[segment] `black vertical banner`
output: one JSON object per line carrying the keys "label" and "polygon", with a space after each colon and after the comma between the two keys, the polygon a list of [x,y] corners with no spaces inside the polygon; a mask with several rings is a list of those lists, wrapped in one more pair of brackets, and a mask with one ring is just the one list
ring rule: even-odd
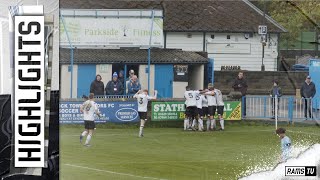
{"label": "black vertical banner", "polygon": [[49,136],[48,157],[48,166],[47,168],[43,168],[42,175],[43,178],[47,178],[54,180],[58,180],[59,178],[59,91],[51,91],[50,100],[50,111],[49,132]]}
{"label": "black vertical banner", "polygon": [[12,141],[12,134],[11,113],[11,96],[9,95],[0,95],[0,177],[10,172],[10,167],[11,149]]}
{"label": "black vertical banner", "polygon": [[[5,104],[5,108],[3,112],[9,112],[4,114],[7,116],[1,116],[7,118],[1,118],[0,125],[4,124],[2,119],[9,119],[9,125],[7,124],[4,126],[9,126],[10,128],[7,129],[4,134],[9,134],[10,141],[9,146],[6,152],[5,156],[0,153],[0,162],[2,161],[1,156],[5,157],[7,160],[7,164],[0,164],[0,168],[2,171],[2,167],[5,171],[6,175],[4,174],[0,175],[0,180],[2,175],[3,175],[2,180],[43,180],[59,180],[59,91],[51,91],[50,100],[50,110],[49,133],[49,138],[48,155],[47,168],[42,168],[42,172],[41,176],[30,175],[20,174],[8,174],[10,169],[10,165],[11,145],[10,147],[12,134],[11,132],[11,107],[10,95],[8,98],[3,98],[6,96],[0,96],[0,108]],[[2,138],[8,136],[1,134],[4,132],[0,132],[0,146],[2,150],[3,142],[4,140],[7,141],[7,138]]]}

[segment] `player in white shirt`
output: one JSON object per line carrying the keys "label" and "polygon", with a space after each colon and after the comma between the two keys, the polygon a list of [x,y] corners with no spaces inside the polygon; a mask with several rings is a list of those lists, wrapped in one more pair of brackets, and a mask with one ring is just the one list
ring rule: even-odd
{"label": "player in white shirt", "polygon": [[148,95],[148,90],[142,90],[144,91],[139,90],[133,97],[137,99],[138,105],[138,111],[140,119],[140,126],[139,137],[143,137],[144,136],[143,131],[144,126],[146,121],[147,121],[147,113],[148,101],[154,99],[156,99],[157,95],[157,91],[155,89],[155,92],[154,97]]}
{"label": "player in white shirt", "polygon": [[85,129],[80,136],[80,143],[82,143],[82,141],[83,137],[87,135],[87,137],[86,141],[84,145],[88,147],[90,145],[89,143],[92,137],[94,129],[95,129],[94,114],[95,114],[99,117],[100,117],[100,113],[97,105],[94,101],[94,94],[90,92],[89,99],[84,102],[80,107],[80,112],[83,113],[83,114]]}
{"label": "player in white shirt", "polygon": [[218,89],[213,90],[215,91],[215,95],[217,103],[217,109],[218,117],[220,121],[221,128],[218,130],[223,131],[224,129],[224,121],[223,117],[224,111],[224,105],[223,96],[220,90]]}
{"label": "player in white shirt", "polygon": [[[203,104],[207,107],[208,107],[207,104],[207,100],[205,96],[206,95],[198,94],[196,98],[197,102],[197,106],[198,122],[198,129],[199,131],[203,131],[203,119],[205,111],[206,111],[208,110],[204,110]],[[192,125],[195,126],[195,123]]]}
{"label": "player in white shirt", "polygon": [[[208,118],[209,118],[208,105],[208,100],[207,95],[203,94],[202,105],[202,110],[203,116],[202,121],[205,116]],[[206,89],[205,92],[207,92],[210,90]]]}
{"label": "player in white shirt", "polygon": [[190,126],[190,122],[188,122],[194,118],[192,117],[196,117],[197,113],[197,102],[196,97],[200,92],[201,91],[197,91],[191,90],[192,89],[188,86],[187,86],[185,91],[184,96],[186,100],[185,102],[186,106],[185,116],[184,125],[184,130],[187,130]]}
{"label": "player in white shirt", "polygon": [[216,112],[217,104],[216,98],[215,95],[214,87],[210,82],[208,85],[209,92],[208,90],[205,94],[207,96],[208,104],[208,113],[209,117],[207,121],[207,131],[211,130],[209,129],[214,130],[216,127],[216,123],[214,117]]}

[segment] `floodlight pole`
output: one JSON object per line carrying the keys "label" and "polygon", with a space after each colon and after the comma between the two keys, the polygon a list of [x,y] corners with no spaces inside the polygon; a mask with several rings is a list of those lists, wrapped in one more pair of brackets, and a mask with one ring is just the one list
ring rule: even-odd
{"label": "floodlight pole", "polygon": [[[261,71],[265,71],[264,59],[265,47],[264,48],[265,45],[262,41],[262,60]],[[263,25],[265,25],[265,18],[266,4],[265,0],[263,0],[264,5],[263,16]],[[267,39],[267,35],[266,33],[266,37]]]}
{"label": "floodlight pole", "polygon": [[279,96],[275,95],[274,99],[275,103],[274,101],[274,106],[275,120],[275,129],[279,128],[278,127],[278,97]]}
{"label": "floodlight pole", "polygon": [[152,37],[153,31],[154,15],[154,9],[152,9],[152,12],[151,17],[152,15],[151,22],[151,26],[150,37],[149,41],[148,56],[148,93],[150,96],[150,70],[151,72],[150,68],[151,54]]}

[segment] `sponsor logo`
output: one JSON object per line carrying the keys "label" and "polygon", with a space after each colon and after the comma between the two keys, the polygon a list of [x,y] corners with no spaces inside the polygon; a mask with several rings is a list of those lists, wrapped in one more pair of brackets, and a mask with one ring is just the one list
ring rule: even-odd
{"label": "sponsor logo", "polygon": [[285,169],[285,176],[316,176],[317,174],[316,166],[286,166]]}

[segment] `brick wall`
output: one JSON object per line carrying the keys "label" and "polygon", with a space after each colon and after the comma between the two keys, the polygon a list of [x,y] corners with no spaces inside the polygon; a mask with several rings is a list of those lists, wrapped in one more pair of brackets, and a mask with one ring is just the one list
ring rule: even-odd
{"label": "brick wall", "polygon": [[[249,71],[244,73],[245,77],[248,82],[248,90],[247,94],[252,95],[264,95],[268,94],[273,85],[273,80],[279,80],[279,85],[282,89],[284,95],[296,95],[296,88],[300,89],[301,86],[309,72],[269,72],[253,71]],[[234,82],[234,80],[238,73],[238,71],[216,71],[214,75],[215,82],[215,86],[219,89],[225,94],[229,94],[232,89],[232,85]]]}

